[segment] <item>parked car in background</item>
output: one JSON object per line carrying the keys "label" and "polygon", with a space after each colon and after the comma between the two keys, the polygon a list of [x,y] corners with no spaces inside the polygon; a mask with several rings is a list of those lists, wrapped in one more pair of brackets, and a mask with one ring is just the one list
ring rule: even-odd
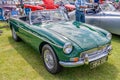
{"label": "parked car in background", "polygon": [[[52,3],[51,5],[46,3],[49,3],[49,0],[46,0],[46,1],[32,2],[27,2],[29,1],[24,2],[24,7],[26,8],[30,8],[33,10],[31,11],[39,10],[48,9],[46,10],[52,9],[56,9],[60,7],[61,6],[61,2],[59,0],[57,1],[53,1],[53,5]],[[63,1],[64,3],[63,2],[64,6],[67,10],[67,11],[71,11],[75,10],[75,6],[71,4],[70,3],[68,0],[65,0]]]}
{"label": "parked car in background", "polygon": [[2,5],[2,1],[0,1],[0,5]]}
{"label": "parked car in background", "polygon": [[[103,3],[105,4],[101,4],[97,6],[94,7],[96,8],[88,9],[86,11],[86,23],[97,26],[97,27],[101,27],[101,28],[105,29],[114,34],[120,35],[120,21],[119,23],[120,19],[120,12],[115,9],[114,6],[108,3]],[[75,20],[75,11],[71,12],[69,14],[71,20]]]}
{"label": "parked car in background", "polygon": [[31,12],[30,11],[29,16],[22,16],[17,18],[11,17],[9,21],[10,25],[10,28],[12,32],[13,39],[16,41],[18,41],[22,39],[24,41],[30,45],[42,54],[43,61],[46,68],[50,73],[54,74],[60,71],[61,69],[61,67],[74,67],[86,64],[90,64],[90,68],[94,68],[103,63],[107,61],[109,53],[111,49],[111,34],[108,32],[104,30],[94,26],[83,23],[74,22],[70,21],[62,11],[58,9],[54,10],[44,10]]}
{"label": "parked car in background", "polygon": [[[18,5],[20,3],[16,0],[16,2],[15,1],[11,1],[9,0],[9,1],[6,1],[2,3],[2,1],[0,1],[0,6],[3,9],[3,16],[5,21],[6,20],[9,19],[10,16],[15,16],[13,14],[15,14],[15,11],[16,13],[19,13],[19,11],[17,10],[17,6],[16,5]],[[1,3],[2,3],[2,4]],[[4,4],[3,4],[4,3]]]}
{"label": "parked car in background", "polygon": [[4,11],[3,8],[0,8],[0,21],[4,21],[5,19],[4,15]]}
{"label": "parked car in background", "polygon": [[26,1],[25,3],[24,1],[24,8],[30,8],[32,12],[33,11],[38,10],[42,10],[45,9],[41,6],[38,5],[41,3],[37,2],[33,2],[29,1],[31,2]]}
{"label": "parked car in background", "polygon": [[24,8],[30,8],[31,10],[32,11],[41,10],[45,9],[43,7],[36,5],[24,4]]}
{"label": "parked car in background", "polygon": [[59,6],[64,5],[64,6],[67,10],[69,12],[75,10],[75,6],[73,2],[74,1],[66,0],[62,0],[63,3],[61,3],[61,0],[55,0],[55,4],[57,4]]}

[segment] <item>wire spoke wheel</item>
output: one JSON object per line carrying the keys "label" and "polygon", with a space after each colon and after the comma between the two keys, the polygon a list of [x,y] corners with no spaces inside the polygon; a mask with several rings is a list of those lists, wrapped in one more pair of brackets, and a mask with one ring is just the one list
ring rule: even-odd
{"label": "wire spoke wheel", "polygon": [[12,30],[12,35],[15,40],[17,39],[17,36],[15,31],[13,27]]}
{"label": "wire spoke wheel", "polygon": [[44,59],[45,63],[49,69],[52,69],[54,66],[54,60],[52,55],[51,54],[49,50],[45,50],[44,53]]}
{"label": "wire spoke wheel", "polygon": [[14,40],[18,42],[18,41],[22,41],[21,40],[19,37],[18,35],[17,37],[17,35],[14,28],[12,26],[12,36]]}
{"label": "wire spoke wheel", "polygon": [[59,62],[57,57],[54,51],[50,45],[46,44],[42,47],[42,56],[44,64],[46,68],[49,72],[53,74],[57,73],[61,71],[61,65],[60,67]]}

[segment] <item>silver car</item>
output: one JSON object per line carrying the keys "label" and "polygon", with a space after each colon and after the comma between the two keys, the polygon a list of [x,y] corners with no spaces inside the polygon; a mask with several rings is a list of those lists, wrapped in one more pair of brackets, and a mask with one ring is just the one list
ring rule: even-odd
{"label": "silver car", "polygon": [[[86,23],[97,26],[97,27],[101,27],[101,28],[105,29],[114,34],[120,35],[120,12],[116,10],[112,4],[108,3],[103,3],[105,4],[100,4],[94,8],[88,9],[86,11]],[[69,14],[71,20],[75,20],[75,11],[71,12]]]}

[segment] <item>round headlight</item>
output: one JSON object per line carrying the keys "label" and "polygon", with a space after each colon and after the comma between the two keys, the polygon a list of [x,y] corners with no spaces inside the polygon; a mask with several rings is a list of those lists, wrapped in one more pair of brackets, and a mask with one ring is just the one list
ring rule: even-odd
{"label": "round headlight", "polygon": [[108,33],[107,36],[108,39],[111,39],[112,37],[111,33]]}
{"label": "round headlight", "polygon": [[64,47],[63,48],[64,53],[68,54],[72,52],[73,47],[71,43],[65,43]]}

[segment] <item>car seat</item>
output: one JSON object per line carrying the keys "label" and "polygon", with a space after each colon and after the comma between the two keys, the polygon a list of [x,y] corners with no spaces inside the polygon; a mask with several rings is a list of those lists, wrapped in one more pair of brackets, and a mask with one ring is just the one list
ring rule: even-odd
{"label": "car seat", "polygon": [[29,15],[29,12],[32,10],[29,8],[25,8],[24,11],[25,15]]}

